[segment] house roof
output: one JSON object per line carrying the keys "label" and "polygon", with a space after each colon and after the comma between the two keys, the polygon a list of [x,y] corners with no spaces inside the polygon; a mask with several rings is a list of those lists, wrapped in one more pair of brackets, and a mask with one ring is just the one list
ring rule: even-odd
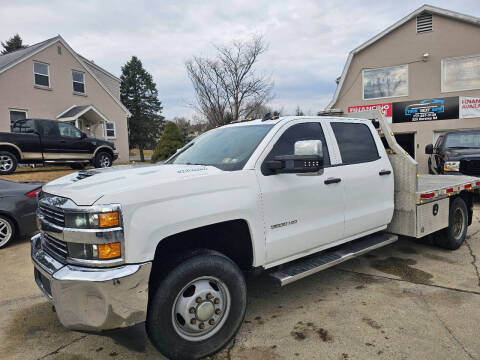
{"label": "house roof", "polygon": [[2,55],[0,55],[0,74],[5,71],[29,58],[39,52],[58,42],[60,42],[85,69],[130,117],[131,114],[120,101],[120,79],[95,64],[90,60],[88,60],[74,51],[62,37],[59,35],[54,37],[33,45],[28,46],[24,49],[20,49],[10,53]]}
{"label": "house roof", "polygon": [[77,119],[81,116],[89,112],[89,111],[93,111],[98,117],[104,121],[108,121],[108,120],[95,106],[91,105],[74,105],[61,113],[56,117],[57,120],[62,121],[73,121]]}
{"label": "house roof", "polygon": [[480,26],[480,18],[452,11],[429,5],[424,5],[390,26],[383,31],[352,50],[349,54],[343,70],[338,82],[334,95],[332,99],[325,109],[329,110],[336,103],[354,55],[360,52],[366,48],[403,25],[421,13],[425,12],[450,18],[460,21]]}
{"label": "house roof", "polygon": [[13,66],[17,64],[21,59],[26,58],[43,49],[49,46],[58,40],[58,35],[57,37],[51,38],[33,45],[27,46],[26,48],[17,50],[6,54],[0,55],[0,73]]}
{"label": "house roof", "polygon": [[75,106],[71,107],[57,117],[57,119],[69,118],[71,117],[80,116],[77,114],[80,114],[83,110],[87,109],[90,105],[82,105],[84,106],[73,105]]}

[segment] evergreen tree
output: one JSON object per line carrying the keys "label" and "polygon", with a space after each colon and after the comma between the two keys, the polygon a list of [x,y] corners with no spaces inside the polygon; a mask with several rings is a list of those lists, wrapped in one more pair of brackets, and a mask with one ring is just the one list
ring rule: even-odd
{"label": "evergreen tree", "polygon": [[18,33],[12,37],[8,40],[4,42],[1,42],[2,47],[4,48],[1,53],[6,54],[14,51],[20,49],[26,48],[25,44],[24,46],[22,40]]}
{"label": "evergreen tree", "polygon": [[158,91],[151,75],[143,67],[142,63],[136,56],[132,56],[131,60],[126,63],[122,68],[121,82],[120,91],[121,101],[130,112],[132,114],[128,121],[129,129],[129,138],[130,146],[139,148],[141,161],[144,162],[144,149],[153,146],[157,141],[164,125],[164,118],[161,114],[162,108],[161,103],[158,98]]}
{"label": "evergreen tree", "polygon": [[182,133],[178,127],[174,122],[168,122],[165,127],[164,131],[157,145],[152,157],[152,162],[156,162],[158,161],[167,159],[175,153],[177,149],[181,148],[184,144],[184,137]]}

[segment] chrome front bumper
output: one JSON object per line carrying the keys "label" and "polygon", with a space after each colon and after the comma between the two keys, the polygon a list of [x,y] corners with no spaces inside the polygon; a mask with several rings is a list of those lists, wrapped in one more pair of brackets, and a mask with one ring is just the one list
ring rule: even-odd
{"label": "chrome front bumper", "polygon": [[35,279],[39,287],[54,306],[61,324],[70,329],[88,331],[101,331],[131,326],[144,321],[146,317],[148,300],[148,285],[152,262],[130,265],[124,265],[112,268],[91,268],[62,264],[43,251],[41,243],[41,234],[37,234],[31,240],[31,255],[35,270]]}

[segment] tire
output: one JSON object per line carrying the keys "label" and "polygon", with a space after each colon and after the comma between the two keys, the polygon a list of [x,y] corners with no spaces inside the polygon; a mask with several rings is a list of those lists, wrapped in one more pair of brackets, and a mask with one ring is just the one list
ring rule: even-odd
{"label": "tire", "polygon": [[0,175],[5,175],[13,173],[16,169],[18,164],[18,160],[16,156],[12,153],[7,151],[0,151]]}
{"label": "tire", "polygon": [[73,163],[75,164],[71,164],[70,167],[75,170],[83,170],[85,168],[85,164],[81,163]]}
{"label": "tire", "polygon": [[245,316],[247,291],[244,277],[241,271],[233,261],[218,252],[208,251],[195,254],[185,259],[165,275],[152,290],[152,298],[150,299],[146,323],[147,334],[155,347],[165,356],[169,359],[199,359],[217,352],[231,340],[240,327]]}
{"label": "tire", "polygon": [[434,234],[433,233],[434,244],[439,247],[451,250],[456,250],[462,245],[466,238],[468,223],[468,210],[465,202],[460,196],[453,199],[450,205],[449,214],[449,223],[448,228],[442,230]]}
{"label": "tire", "polygon": [[94,165],[97,168],[104,168],[111,167],[112,165],[112,157],[108,152],[102,151],[95,156]]}
{"label": "tire", "polygon": [[11,220],[6,217],[2,215],[0,215],[0,249],[4,247],[15,237],[16,233],[15,225],[13,224]]}

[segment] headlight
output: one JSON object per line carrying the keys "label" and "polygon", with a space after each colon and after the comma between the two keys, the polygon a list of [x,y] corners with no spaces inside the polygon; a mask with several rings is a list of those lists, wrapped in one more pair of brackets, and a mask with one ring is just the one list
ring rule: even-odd
{"label": "headlight", "polygon": [[68,243],[68,254],[70,258],[86,260],[104,260],[117,259],[121,257],[121,244],[118,242],[114,243],[106,244],[94,244],[72,243]]}
{"label": "headlight", "polygon": [[116,227],[120,226],[120,217],[118,212],[110,212],[106,213],[65,213],[65,225],[67,228],[82,229],[90,229],[109,228]]}
{"label": "headlight", "polygon": [[444,165],[444,171],[447,172],[458,172],[460,167],[460,161],[446,161]]}

